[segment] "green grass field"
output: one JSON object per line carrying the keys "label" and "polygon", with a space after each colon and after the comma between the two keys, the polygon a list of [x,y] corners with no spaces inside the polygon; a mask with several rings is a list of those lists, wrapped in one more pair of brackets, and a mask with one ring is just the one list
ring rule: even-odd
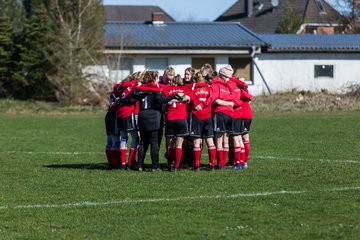
{"label": "green grass field", "polygon": [[[202,171],[197,173],[187,169],[178,174],[167,172],[146,172],[106,170],[104,149],[105,139],[103,115],[83,113],[76,115],[60,115],[56,116],[24,114],[20,115],[0,114],[0,239],[235,239],[360,239],[360,112],[337,112],[333,113],[289,113],[255,114],[251,134],[252,150],[248,169],[241,171]],[[203,156],[204,165],[207,156]]]}

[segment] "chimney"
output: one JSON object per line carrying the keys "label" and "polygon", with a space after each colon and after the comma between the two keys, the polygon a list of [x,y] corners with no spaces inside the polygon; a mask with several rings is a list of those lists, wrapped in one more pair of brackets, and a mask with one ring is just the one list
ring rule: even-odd
{"label": "chimney", "polygon": [[246,0],[246,1],[247,17],[251,17],[253,14],[253,0]]}
{"label": "chimney", "polygon": [[155,24],[163,24],[164,22],[164,13],[162,12],[153,12],[152,15],[152,23]]}

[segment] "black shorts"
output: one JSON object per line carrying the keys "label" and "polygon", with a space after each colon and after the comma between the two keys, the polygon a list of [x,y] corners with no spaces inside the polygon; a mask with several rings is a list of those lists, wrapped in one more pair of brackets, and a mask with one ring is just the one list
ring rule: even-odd
{"label": "black shorts", "polygon": [[119,133],[116,126],[117,125],[116,118],[116,111],[108,111],[105,116],[105,120],[106,134],[109,135],[119,135]]}
{"label": "black shorts", "polygon": [[250,132],[251,122],[252,124],[252,119],[242,119],[242,126],[243,130],[242,133],[243,135],[248,133]]}
{"label": "black shorts", "polygon": [[188,127],[187,120],[166,120],[165,123],[165,137],[171,137],[175,136],[184,137],[188,135]]}
{"label": "black shorts", "polygon": [[200,120],[191,114],[190,123],[190,130],[189,132],[191,137],[198,138],[210,138],[214,137],[213,123],[211,118]]}
{"label": "black shorts", "polygon": [[242,118],[233,118],[232,121],[232,130],[231,135],[236,135],[234,136],[241,135],[243,132],[243,122]]}
{"label": "black shorts", "polygon": [[137,129],[136,121],[135,116],[133,113],[132,115],[126,118],[118,118],[117,121],[118,126],[118,130],[124,130],[130,132],[128,131],[133,131]]}
{"label": "black shorts", "polygon": [[232,118],[224,113],[218,112],[213,116],[214,130],[214,132],[217,133],[231,133],[232,131]]}

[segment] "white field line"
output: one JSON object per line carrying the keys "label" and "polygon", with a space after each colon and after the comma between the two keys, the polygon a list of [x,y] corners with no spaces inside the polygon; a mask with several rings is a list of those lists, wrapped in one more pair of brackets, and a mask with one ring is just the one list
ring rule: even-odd
{"label": "white field line", "polygon": [[[340,160],[320,159],[308,159],[298,158],[286,157],[266,156],[252,156],[252,158],[257,159],[281,160],[290,161],[310,161],[314,162],[315,161],[333,163],[355,163],[360,164],[360,160]],[[22,154],[35,155],[39,154],[58,155],[102,155],[106,156],[104,152],[53,152],[49,151],[45,152],[44,151],[40,152],[30,151],[0,151],[0,154],[5,154],[3,155],[12,154]],[[208,156],[208,154],[206,153],[202,153],[203,156]],[[147,153],[148,156],[151,153]]]}
{"label": "white field line", "polygon": [[339,160],[321,159],[308,159],[298,158],[284,157],[266,156],[253,156],[253,158],[263,159],[278,160],[296,161],[312,161],[329,162],[333,163],[335,162],[342,163],[360,163],[360,161],[354,160]]}
{"label": "white field line", "polygon": [[[293,195],[311,193],[311,191],[284,191],[267,192],[249,193],[243,193],[228,195],[219,195],[197,196],[188,197],[168,198],[163,198],[141,199],[130,199],[116,200],[101,202],[90,202],[88,201],[75,203],[57,204],[44,204],[26,205],[22,205],[8,206],[6,205],[0,206],[0,210],[13,209],[28,209],[51,208],[65,208],[88,207],[92,207],[112,205],[131,204],[147,203],[170,202],[189,200],[214,199],[238,198],[249,197],[258,197],[274,195]],[[322,192],[336,192],[343,191],[360,190],[360,187],[344,187],[340,188],[336,188],[319,191]]]}

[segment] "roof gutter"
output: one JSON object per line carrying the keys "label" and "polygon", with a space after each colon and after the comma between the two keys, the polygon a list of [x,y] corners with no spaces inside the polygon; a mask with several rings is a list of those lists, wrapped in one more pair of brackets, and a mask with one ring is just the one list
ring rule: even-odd
{"label": "roof gutter", "polygon": [[250,50],[246,49],[229,50],[203,49],[146,49],[148,50],[142,49],[106,49],[102,52],[105,54],[119,54],[138,55],[142,55],[151,54],[156,55],[163,54],[180,55],[189,54],[187,55],[196,54],[206,55],[210,54],[212,55],[216,54],[216,55],[220,54],[239,55],[247,55],[251,54],[251,48]]}

